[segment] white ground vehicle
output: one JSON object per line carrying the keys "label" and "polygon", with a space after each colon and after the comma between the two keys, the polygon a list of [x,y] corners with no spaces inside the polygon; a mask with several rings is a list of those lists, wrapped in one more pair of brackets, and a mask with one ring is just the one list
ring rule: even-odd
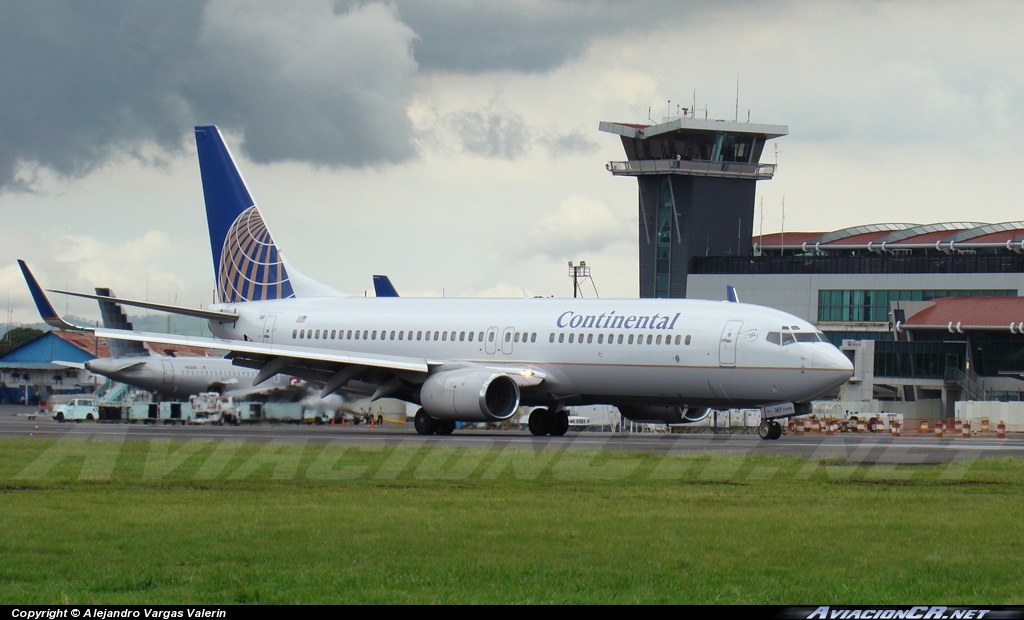
{"label": "white ground vehicle", "polygon": [[64,404],[54,405],[52,410],[54,419],[59,422],[70,421],[96,421],[100,419],[99,404],[97,400],[92,398],[75,398]]}

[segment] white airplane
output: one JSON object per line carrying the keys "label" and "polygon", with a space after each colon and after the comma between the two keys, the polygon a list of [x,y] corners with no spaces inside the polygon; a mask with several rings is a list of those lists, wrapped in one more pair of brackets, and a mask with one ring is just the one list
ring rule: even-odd
{"label": "white airplane", "polygon": [[[348,297],[306,277],[293,268],[278,249],[217,126],[195,127],[219,301],[205,310],[119,299],[119,303],[203,317],[219,340],[96,328],[97,336],[225,349],[237,365],[259,369],[256,384],[283,372],[322,387],[321,394],[399,398],[419,405],[414,427],[421,434],[450,434],[458,422],[503,421],[513,416],[520,405],[536,406],[528,425],[534,435],[563,435],[568,427],[567,405],[614,404],[628,419],[676,424],[695,423],[707,417],[709,408],[743,408],[792,403],[770,409],[780,418],[808,412],[810,400],[835,390],[852,376],[852,362],[808,322],[775,309],[742,303],[679,299],[478,299],[468,298]],[[758,432],[766,439],[782,435],[778,420],[766,418]],[[74,328],[56,316],[51,324]]]}

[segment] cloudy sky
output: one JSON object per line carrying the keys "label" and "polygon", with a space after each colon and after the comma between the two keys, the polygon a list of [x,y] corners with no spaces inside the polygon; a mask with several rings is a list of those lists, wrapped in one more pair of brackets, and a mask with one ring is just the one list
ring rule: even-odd
{"label": "cloudy sky", "polygon": [[[220,125],[281,248],[300,271],[349,294],[364,295],[374,273],[388,273],[403,295],[464,296],[573,295],[565,263],[586,259],[601,297],[636,297],[636,181],[607,174],[604,163],[625,158],[618,137],[598,132],[599,121],[646,122],[691,106],[710,118],[787,125],[790,133],[767,148],[763,161],[779,163],[775,179],[757,185],[765,231],[828,230],[871,222],[1004,221],[1024,219],[1021,211],[1024,63],[1024,2],[689,2],[673,0],[506,0],[278,1],[0,0],[0,296],[6,295],[14,322],[37,320],[15,260],[26,259],[46,287],[85,290],[109,285],[121,296],[192,305],[210,303],[213,276],[192,128],[199,123]],[[59,300],[57,306],[79,316],[99,315],[92,302]]]}

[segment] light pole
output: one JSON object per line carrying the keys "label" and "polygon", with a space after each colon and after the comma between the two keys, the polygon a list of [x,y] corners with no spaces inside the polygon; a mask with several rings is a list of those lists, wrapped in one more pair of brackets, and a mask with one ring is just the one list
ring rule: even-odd
{"label": "light pole", "polygon": [[579,280],[591,277],[590,276],[590,268],[587,266],[585,261],[580,261],[579,266],[574,266],[573,260],[568,262],[569,272],[569,276],[573,279],[574,293],[574,298],[577,298],[579,294]]}

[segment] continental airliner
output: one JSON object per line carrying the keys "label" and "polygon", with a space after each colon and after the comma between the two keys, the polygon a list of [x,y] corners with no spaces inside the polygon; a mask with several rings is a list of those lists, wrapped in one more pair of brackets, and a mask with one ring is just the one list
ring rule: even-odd
{"label": "continental airliner", "polygon": [[[769,408],[781,417],[809,412],[809,401],[836,390],[852,376],[852,363],[809,322],[772,308],[735,302],[679,299],[628,299],[348,297],[299,273],[279,250],[217,126],[199,126],[195,131],[219,302],[201,310],[118,298],[120,303],[207,318],[215,339],[95,328],[99,336],[228,350],[234,364],[258,370],[256,384],[283,372],[316,385],[324,396],[336,393],[349,398],[399,398],[420,406],[413,420],[418,434],[452,434],[457,422],[498,422],[510,419],[521,405],[536,407],[528,419],[532,434],[562,436],[568,428],[568,405],[611,404],[631,420],[675,424],[700,422],[713,409],[783,405]],[[765,419],[758,432],[765,439],[779,438],[782,427],[775,418]],[[62,327],[72,327],[55,315],[47,320]]]}

